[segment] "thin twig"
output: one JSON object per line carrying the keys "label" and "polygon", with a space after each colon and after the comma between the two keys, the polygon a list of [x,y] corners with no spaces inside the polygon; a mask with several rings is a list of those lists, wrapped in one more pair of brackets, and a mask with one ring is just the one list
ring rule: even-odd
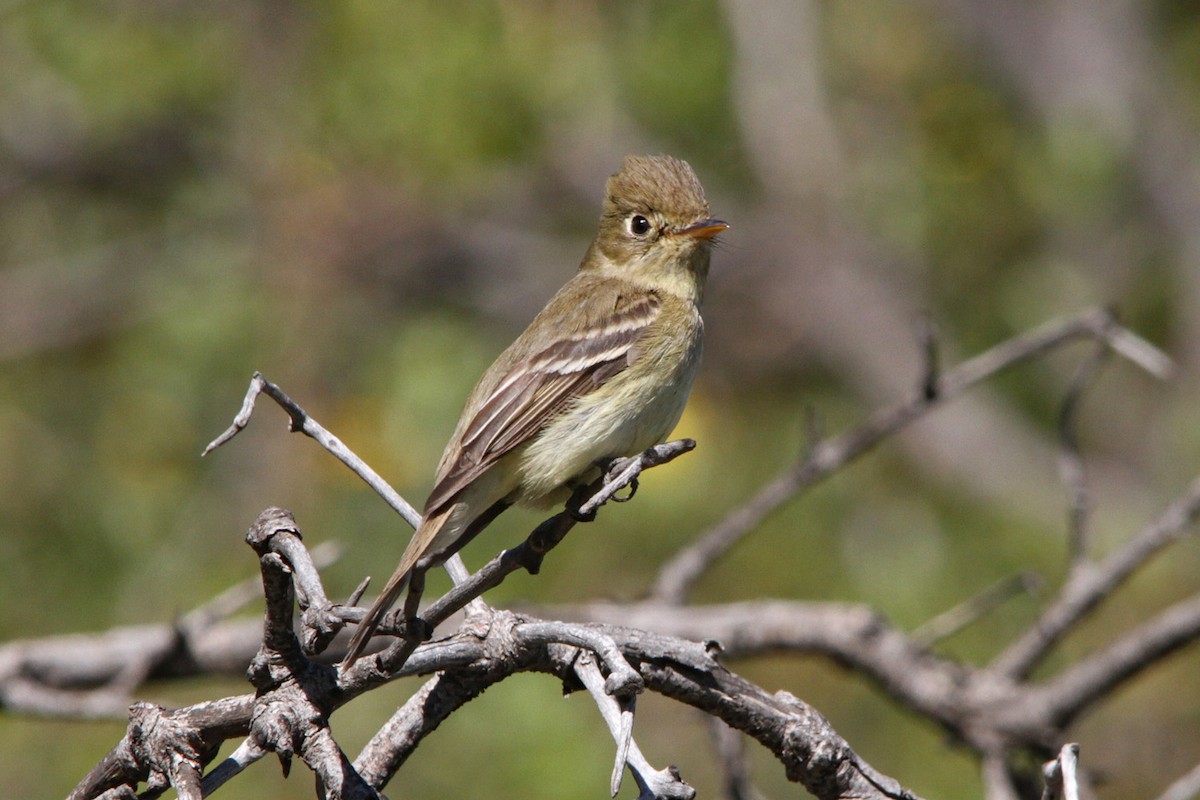
{"label": "thin twig", "polygon": [[1043,766],[1043,776],[1046,783],[1041,800],[1079,800],[1078,762],[1080,749],[1077,743],[1069,743],[1062,747],[1057,757]]}
{"label": "thin twig", "polygon": [[1057,726],[1064,727],[1091,707],[1094,702],[1109,696],[1115,688],[1159,662],[1167,656],[1195,642],[1200,636],[1200,594],[1172,605],[1092,654],[1065,669],[1053,678],[1034,689]]}
{"label": "thin twig", "polygon": [[1089,559],[1091,500],[1085,465],[1081,454],[1076,427],[1079,407],[1085,391],[1095,378],[1106,361],[1110,352],[1102,342],[1089,358],[1085,359],[1076,370],[1063,400],[1059,418],[1060,451],[1059,456],[1059,473],[1068,496],[1068,559],[1072,569],[1080,568]]}
{"label": "thin twig", "polygon": [[649,595],[660,602],[682,603],[696,579],[720,556],[786,502],[876,446],[885,439],[967,389],[1011,367],[1071,341],[1087,339],[1101,342],[1156,377],[1170,377],[1174,368],[1169,358],[1151,345],[1118,325],[1111,314],[1104,310],[1092,310],[1066,320],[1055,321],[1001,343],[947,371],[930,386],[923,376],[922,386],[909,397],[874,413],[859,428],[819,442],[804,458],[764,486],[753,498],[695,539],[693,543],[664,564]]}
{"label": "thin twig", "polygon": [[[629,764],[631,752],[636,750],[632,735],[635,707],[635,696],[630,695],[620,700],[606,691],[604,679],[592,655],[585,651],[576,658],[574,671],[593,699],[617,746],[614,766],[610,779],[610,795],[615,797],[619,791],[627,764],[636,774],[640,769],[639,765]],[[639,779],[639,786],[644,781]]]}
{"label": "thin twig", "polygon": [[[420,524],[420,514],[376,472],[335,436],[322,426],[279,388],[256,371],[252,377],[241,408],[229,428],[207,445],[201,456],[206,455],[230,440],[249,424],[258,395],[265,394],[276,402],[289,416],[291,432],[303,432],[337,458],[363,480],[394,510],[415,529]],[[591,515],[623,488],[632,485],[636,487],[637,477],[642,470],[664,463],[695,447],[693,440],[679,440],[654,447],[634,457],[614,461],[587,501],[575,509],[570,518],[562,517],[553,528],[544,528],[537,545],[542,555],[561,540],[579,518]],[[445,568],[454,582],[460,584],[467,580],[469,573],[458,554],[454,554],[445,563]],[[474,613],[483,613],[488,609],[480,597],[482,589],[458,603],[458,598],[466,592],[457,593],[452,613],[469,604]],[[525,552],[527,568],[534,572],[540,557]],[[409,655],[418,643],[414,640],[403,646]],[[402,665],[403,659],[395,667]]]}
{"label": "thin twig", "polygon": [[1200,764],[1177,779],[1159,796],[1157,800],[1193,800],[1200,795]]}
{"label": "thin twig", "polygon": [[602,661],[609,674],[603,685],[605,693],[614,696],[633,696],[644,691],[644,683],[638,673],[628,663],[612,638],[595,629],[575,624],[539,621],[519,624],[514,632],[529,644],[564,644],[574,646],[593,654]]}
{"label": "thin twig", "polygon": [[921,349],[923,364],[922,376],[920,391],[927,401],[937,398],[940,380],[940,352],[937,326],[933,319],[927,315],[923,315],[920,319],[917,328],[917,338]]}
{"label": "thin twig", "polygon": [[1030,571],[1022,572],[998,581],[972,597],[931,619],[912,631],[910,638],[917,647],[926,649],[966,628],[1019,594],[1034,594],[1041,589],[1043,582],[1039,575]]}
{"label": "thin twig", "polygon": [[384,480],[335,436],[318,423],[276,385],[266,379],[261,373],[256,371],[253,375],[241,408],[230,427],[206,446],[201,456],[205,456],[230,440],[249,424],[258,394],[265,394],[272,399],[288,414],[290,421],[289,431],[302,432],[319,443],[369,485],[394,510],[415,529],[420,523],[420,514]]}
{"label": "thin twig", "polygon": [[1010,771],[1007,759],[1001,749],[993,752],[988,752],[983,755],[981,767],[981,773],[985,797],[989,800],[1021,800]]}
{"label": "thin twig", "polygon": [[1027,676],[1055,643],[1149,559],[1167,545],[1179,538],[1200,513],[1200,477],[1197,477],[1180,496],[1129,541],[1102,561],[1072,572],[1055,599],[1024,632],[993,661],[992,668],[1013,678]]}
{"label": "thin twig", "polygon": [[750,780],[746,752],[746,740],[742,733],[731,728],[719,719],[711,719],[708,726],[722,776],[724,800],[756,800],[762,796],[754,787]]}
{"label": "thin twig", "polygon": [[[200,456],[205,456],[230,440],[248,425],[253,413],[258,395],[265,394],[276,402],[288,415],[290,422],[289,430],[306,434],[339,460],[381,497],[392,509],[415,530],[422,520],[419,512],[379,475],[338,438],[323,427],[275,384],[267,380],[258,370],[253,375],[240,409],[229,428],[206,446]],[[444,566],[453,581],[458,582],[468,574],[459,554],[455,554],[446,561]],[[473,610],[484,611],[481,600],[472,604]]]}

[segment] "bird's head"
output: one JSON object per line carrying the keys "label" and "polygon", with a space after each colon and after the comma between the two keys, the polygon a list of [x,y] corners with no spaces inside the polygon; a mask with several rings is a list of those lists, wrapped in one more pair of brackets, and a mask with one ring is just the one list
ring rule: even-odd
{"label": "bird's head", "polygon": [[729,227],[724,221],[711,218],[702,186],[691,167],[685,162],[669,156],[626,156],[620,170],[609,178],[597,237],[583,263],[583,269],[597,269],[634,282],[646,284],[699,302],[707,275],[713,237]]}

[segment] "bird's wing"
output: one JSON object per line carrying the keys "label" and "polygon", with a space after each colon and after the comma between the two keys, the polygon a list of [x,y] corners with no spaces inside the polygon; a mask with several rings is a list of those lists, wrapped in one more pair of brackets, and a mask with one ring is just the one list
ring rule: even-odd
{"label": "bird's wing", "polygon": [[562,339],[518,362],[499,380],[461,432],[456,456],[443,466],[425,508],[425,514],[436,513],[449,504],[457,494],[500,458],[531,439],[560,411],[573,400],[594,390],[632,363],[638,352],[636,344],[661,313],[661,302],[656,294],[640,292],[633,296],[619,295],[610,313],[589,322],[569,337]]}

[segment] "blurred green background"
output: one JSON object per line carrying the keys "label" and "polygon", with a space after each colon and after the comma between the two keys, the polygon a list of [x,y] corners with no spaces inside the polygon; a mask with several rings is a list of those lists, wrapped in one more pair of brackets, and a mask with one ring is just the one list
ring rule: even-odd
{"label": "blurred green background", "polygon": [[[343,598],[364,574],[390,573],[408,533],[361,484],[265,404],[240,438],[201,462],[198,452],[235,414],[253,369],[262,370],[418,505],[470,384],[577,265],[592,232],[604,181],[626,152],[667,152],[690,161],[704,181],[715,214],[730,221],[707,294],[708,350],[695,397],[677,433],[700,440],[697,452],[647,477],[635,504],[609,509],[554,553],[541,577],[515,576],[489,598],[496,603],[638,598],[664,559],[802,453],[810,409],[834,433],[909,390],[920,375],[917,320],[930,316],[951,362],[1045,320],[1104,304],[1180,362],[1176,380],[1161,384],[1121,362],[1109,365],[1081,407],[1080,432],[1096,495],[1096,552],[1106,553],[1179,491],[1200,467],[1200,125],[1200,5],[1179,0],[1031,3],[1020,0],[629,2],[234,2],[10,0],[0,4],[0,564],[0,640],[169,620],[258,571],[241,534],[266,505],[292,508],[310,541],[342,540],[347,555],[325,573],[329,591]],[[989,383],[784,509],[703,579],[697,601],[771,597],[865,601],[910,628],[1020,568],[1062,577],[1066,508],[1055,465],[1055,418],[1070,375],[1089,350],[1077,346]],[[390,784],[391,796],[602,797],[612,746],[587,699],[562,700],[553,680],[530,675],[504,683],[449,720]],[[816,705],[867,760],[927,797],[972,798],[981,792],[972,759],[856,677],[818,660],[760,659],[731,665],[769,690],[786,689]],[[1075,728],[1085,760],[1109,778],[1102,797],[1151,796],[1200,758],[1200,702],[1194,649],[1165,662]],[[63,796],[120,737],[125,723],[44,721],[0,716],[0,782],[11,796]],[[1184,541],[1062,647],[1061,665],[1195,589],[1200,552]],[[641,704],[638,740],[655,765],[676,764],[706,798],[720,792],[707,730],[699,714],[651,697]],[[1037,603],[1023,598],[941,647],[964,660],[985,660],[1030,619]],[[416,684],[399,684],[338,713],[334,728],[352,753]],[[300,767],[288,781],[264,761],[225,790],[231,797],[310,798],[312,778]],[[143,697],[172,706],[247,690],[244,682],[146,686]],[[523,534],[538,517],[513,511],[465,554],[473,566]],[[767,796],[796,796],[769,755],[751,745],[757,783]]]}

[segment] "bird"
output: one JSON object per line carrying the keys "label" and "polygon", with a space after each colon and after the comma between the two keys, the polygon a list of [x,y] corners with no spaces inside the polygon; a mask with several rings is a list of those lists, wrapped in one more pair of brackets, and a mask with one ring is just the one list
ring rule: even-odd
{"label": "bird", "polygon": [[576,272],[478,381],[467,401],[439,463],[423,517],[388,583],[359,623],[342,664],[350,667],[359,657],[383,616],[409,586],[404,615],[415,619],[425,572],[447,560],[505,509],[514,504],[545,508],[566,500],[574,488],[596,478],[604,460],[634,455],[666,439],[682,415],[701,358],[704,331],[700,310],[715,237],[730,226],[712,216],[700,181],[688,162],[665,155],[629,155],[607,182],[597,233]]}

